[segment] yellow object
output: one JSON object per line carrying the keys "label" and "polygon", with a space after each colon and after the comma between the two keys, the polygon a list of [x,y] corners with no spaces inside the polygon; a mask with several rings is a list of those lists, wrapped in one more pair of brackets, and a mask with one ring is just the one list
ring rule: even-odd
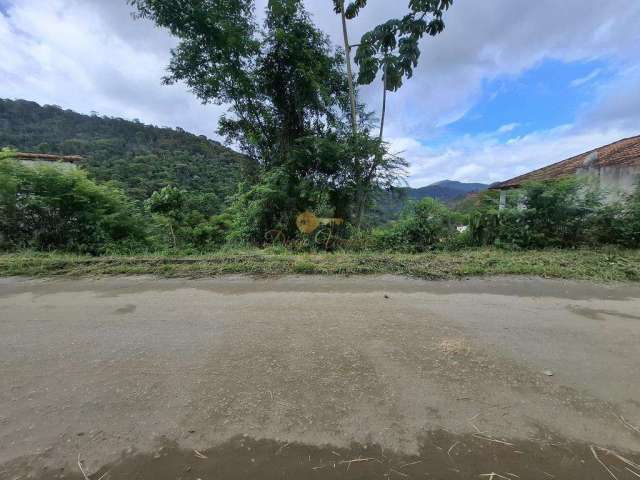
{"label": "yellow object", "polygon": [[318,218],[319,222],[323,225],[342,225],[345,221],[341,218]]}
{"label": "yellow object", "polygon": [[318,227],[320,223],[315,215],[312,212],[306,211],[297,216],[296,224],[300,232],[308,234],[313,233]]}
{"label": "yellow object", "polygon": [[307,234],[311,234],[321,225],[342,225],[345,221],[341,218],[319,218],[311,212],[306,211],[300,214],[299,214],[296,220],[296,224],[300,232]]}

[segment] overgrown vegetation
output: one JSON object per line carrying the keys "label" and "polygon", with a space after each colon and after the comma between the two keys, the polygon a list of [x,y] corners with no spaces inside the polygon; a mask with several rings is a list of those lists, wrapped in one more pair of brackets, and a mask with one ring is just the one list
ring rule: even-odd
{"label": "overgrown vegetation", "polygon": [[606,193],[593,188],[588,184],[573,178],[552,182],[526,184],[520,189],[511,193],[508,203],[509,208],[501,210],[497,208],[498,201],[496,192],[483,194],[469,216],[470,234],[470,245],[492,245],[514,249],[549,248],[576,248],[581,246],[616,245],[637,249],[640,245],[640,226],[639,221],[640,183],[634,193],[615,202],[604,202]]}
{"label": "overgrown vegetation", "polygon": [[435,249],[452,248],[458,240],[458,244],[463,245],[460,241],[460,234],[456,227],[465,223],[465,216],[451,210],[446,205],[429,198],[425,198],[419,202],[411,205],[407,208],[399,221],[392,223],[385,228],[378,229],[373,232],[372,244],[374,248],[382,250],[392,250],[410,252],[423,252]]}
{"label": "overgrown vegetation", "polygon": [[108,245],[121,242],[138,247],[145,241],[145,230],[133,204],[122,191],[108,184],[99,185],[88,179],[84,171],[66,170],[54,166],[26,167],[12,160],[0,160],[0,248],[30,248],[42,250],[63,250],[94,253],[104,252]]}
{"label": "overgrown vegetation", "polygon": [[[405,161],[389,153],[384,140],[384,115],[388,92],[399,90],[418,64],[421,38],[440,34],[451,0],[408,1],[406,15],[376,26],[361,38],[354,60],[360,71],[352,72],[348,25],[367,4],[366,0],[329,2],[328,7],[343,18],[344,49],[335,48],[307,13],[301,0],[269,0],[262,25],[258,24],[252,0],[189,1],[176,8],[176,0],[131,0],[138,14],[171,31],[180,43],[173,52],[166,83],[185,82],[203,102],[229,105],[218,132],[242,148],[243,156],[203,137],[95,115],[90,117],[22,101],[0,100],[0,144],[40,152],[84,155],[86,160],[79,170],[55,165],[28,166],[12,160],[11,150],[0,150],[0,248],[13,253],[2,257],[4,274],[91,271],[102,273],[251,273],[396,273],[440,277],[487,273],[515,273],[609,279],[637,279],[637,253],[617,251],[611,254],[584,248],[640,248],[640,190],[614,203],[604,201],[604,193],[574,179],[530,184],[509,193],[508,208],[499,210],[498,192],[487,191],[452,207],[428,198],[408,204],[397,221],[390,222],[373,208],[377,196],[393,210],[402,208],[386,192],[400,185]],[[358,100],[357,87],[382,77],[383,118],[376,120]],[[305,210],[323,219],[316,231],[303,234],[297,229],[296,216]],[[34,251],[94,254],[94,259],[57,254],[34,255]],[[266,247],[273,253],[237,254],[238,249],[249,250]]]}
{"label": "overgrown vegetation", "polygon": [[[524,185],[521,190],[510,193],[509,208],[498,210],[498,192],[484,192],[457,210],[429,198],[409,204],[399,220],[374,229],[358,228],[351,225],[324,225],[311,234],[298,233],[292,216],[282,213],[303,208],[291,193],[293,189],[304,188],[304,184],[291,183],[288,174],[279,169],[272,170],[258,185],[242,187],[222,214],[207,215],[201,197],[177,187],[167,186],[155,192],[143,203],[136,203],[112,183],[98,184],[89,179],[84,171],[53,165],[26,166],[7,158],[0,161],[0,246],[6,250],[32,249],[69,251],[94,254],[169,251],[188,254],[211,252],[226,246],[243,246],[248,247],[277,245],[295,252],[323,251],[386,251],[416,253],[438,250],[458,250],[470,247],[492,246],[513,250],[610,246],[640,248],[640,188],[633,194],[615,203],[604,202],[602,194],[574,179]],[[315,196],[316,213],[322,216],[332,212],[329,195],[311,188],[307,192]]]}
{"label": "overgrown vegetation", "polygon": [[85,159],[82,165],[90,178],[99,182],[112,182],[120,187],[134,200],[142,201],[168,184],[183,189],[203,198],[208,214],[220,213],[228,196],[234,193],[239,181],[254,178],[255,164],[245,156],[223,146],[217,142],[176,129],[161,128],[119,118],[110,118],[95,114],[90,116],[84,115],[52,105],[41,106],[32,101],[0,99],[0,147],[8,147],[19,151],[71,155],[82,155]]}

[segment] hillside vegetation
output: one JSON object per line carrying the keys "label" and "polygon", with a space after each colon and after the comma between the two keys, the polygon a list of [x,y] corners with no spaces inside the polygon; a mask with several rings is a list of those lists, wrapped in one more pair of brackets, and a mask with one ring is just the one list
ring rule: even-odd
{"label": "hillside vegetation", "polygon": [[411,203],[418,202],[426,198],[430,198],[451,206],[456,206],[467,201],[467,197],[471,194],[485,191],[490,186],[482,183],[469,183],[447,180],[443,180],[424,187],[416,188],[407,187],[395,188],[390,191],[379,191],[375,196],[367,217],[371,225],[383,225],[391,221],[396,221],[405,209],[410,208]]}
{"label": "hillside vegetation", "polygon": [[[549,265],[546,254],[528,253],[548,249],[564,250],[553,260],[583,258],[567,251],[596,251],[595,262],[583,264],[589,271],[617,258],[599,250],[640,248],[640,189],[611,205],[600,190],[573,177],[549,183],[530,183],[508,193],[505,208],[499,208],[499,193],[490,189],[458,203],[451,200],[485,186],[443,182],[419,190],[400,192],[417,201],[397,203],[388,193],[404,183],[407,161],[390,152],[384,136],[384,116],[376,120],[358,100],[358,86],[368,85],[383,76],[381,91],[384,100],[411,78],[420,56],[420,41],[442,32],[451,0],[409,3],[405,16],[393,18],[364,34],[354,56],[335,45],[317,26],[301,0],[270,0],[262,18],[249,1],[196,2],[193,9],[177,9],[171,0],[131,0],[139,15],[170,31],[179,40],[168,67],[167,83],[185,83],[203,103],[224,104],[228,111],[219,119],[218,132],[244,152],[244,157],[204,137],[115,118],[82,115],[53,106],[42,107],[30,101],[0,101],[0,147],[85,156],[85,164],[78,170],[62,169],[55,165],[27,165],[12,159],[13,150],[0,150],[0,249],[10,252],[4,272],[19,272],[23,251],[38,265],[39,252],[52,252],[51,265],[56,268],[59,253],[112,258],[118,272],[129,264],[156,265],[156,256],[210,272],[396,272],[440,276],[479,273],[529,273],[576,276],[577,264]],[[364,2],[333,1],[334,12],[342,17],[344,29],[368,5]],[[626,253],[612,278],[637,278],[636,253]],[[281,251],[279,256],[230,256],[230,252],[260,249]],[[112,265],[112,260],[100,260],[89,265]],[[500,268],[484,263],[492,255]],[[495,247],[520,254],[494,253]],[[324,251],[334,254],[307,259]],[[358,75],[352,75],[353,61],[358,67]],[[420,197],[427,193],[443,201]]]}
{"label": "hillside vegetation", "polygon": [[197,136],[178,129],[161,128],[119,118],[112,118],[95,115],[89,116],[49,105],[43,106],[31,101],[0,99],[0,147],[7,147],[22,151],[85,156],[84,166],[90,177],[100,182],[114,181],[133,199],[144,200],[154,192],[168,185],[207,195],[207,201],[213,214],[218,212],[227,197],[234,193],[239,181],[253,172],[252,165],[247,157],[203,136]]}
{"label": "hillside vegetation", "polygon": [[[53,105],[41,106],[33,101],[0,99],[0,146],[22,151],[68,155],[83,155],[86,159],[83,165],[90,177],[101,182],[113,181],[135,200],[145,200],[155,191],[169,185],[205,196],[199,204],[206,204],[208,213],[219,213],[242,180],[253,180],[256,175],[256,165],[248,157],[203,136],[197,136],[179,129],[161,128],[133,121],[96,115],[85,115]],[[382,224],[396,219],[409,203],[429,197],[449,204],[462,199],[469,193],[486,189],[487,185],[479,183],[465,183],[445,180],[422,188],[397,188],[391,192],[379,191],[368,217],[370,224]]]}

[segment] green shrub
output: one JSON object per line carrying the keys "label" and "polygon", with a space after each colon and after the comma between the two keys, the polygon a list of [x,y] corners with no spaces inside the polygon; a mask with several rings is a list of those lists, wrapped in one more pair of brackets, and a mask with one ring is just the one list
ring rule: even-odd
{"label": "green shrub", "polygon": [[15,153],[15,151],[11,149],[5,147],[5,148],[0,149],[0,160],[9,159],[13,158]]}
{"label": "green shrub", "polygon": [[[576,179],[567,179],[553,182],[535,182],[526,184],[517,192],[509,193],[509,207],[499,211],[495,201],[484,202],[470,217],[470,237],[473,245],[493,245],[514,249],[543,248],[574,248],[582,246],[613,245],[617,244],[627,246],[637,245],[637,226],[634,206],[640,197],[637,193],[624,202],[605,205],[602,198],[602,193],[592,189],[586,184]],[[516,202],[520,204],[515,209],[512,204]]]}
{"label": "green shrub", "polygon": [[510,209],[496,210],[492,209],[485,211],[476,211],[470,216],[469,235],[468,234],[470,244],[478,246],[487,245],[493,245],[505,248],[517,249],[518,248],[527,248],[532,245],[532,237],[531,226],[527,221],[526,216],[523,211],[516,209]]}
{"label": "green shrub", "polygon": [[441,203],[431,198],[426,198],[409,206],[399,221],[386,228],[374,230],[373,235],[373,243],[376,248],[386,250],[421,252],[433,249],[439,246],[443,246],[453,237],[459,235],[456,229],[457,224],[461,222],[461,217]]}
{"label": "green shrub", "polygon": [[347,224],[344,229],[344,242],[342,242],[342,248],[345,250],[359,252],[370,250],[374,246],[373,241],[373,237],[371,231],[363,228],[358,228],[350,224]]}
{"label": "green shrub", "polygon": [[299,196],[293,191],[297,190],[296,186],[292,185],[290,177],[284,169],[275,169],[265,175],[260,183],[253,186],[241,185],[240,192],[235,196],[229,211],[232,220],[227,240],[232,244],[261,245],[265,243],[267,233],[274,230],[282,231],[288,236],[293,230],[294,213],[301,210],[297,209],[295,198]]}
{"label": "green shrub", "polygon": [[230,217],[226,214],[209,217],[202,212],[207,210],[207,205],[202,204],[205,198],[199,193],[193,193],[171,186],[167,186],[153,193],[145,203],[145,208],[154,219],[154,241],[160,247],[170,246],[174,249],[204,251],[220,247],[224,242],[231,223]]}
{"label": "green shrub", "polygon": [[187,240],[192,246],[201,251],[209,250],[213,248],[218,248],[224,244],[229,230],[231,226],[231,217],[227,214],[223,214],[215,216],[194,224],[190,229],[185,231],[185,236]]}
{"label": "green shrub", "polygon": [[108,243],[127,242],[144,242],[143,224],[135,208],[122,191],[108,184],[99,185],[88,179],[84,171],[63,169],[56,166],[45,165],[30,167],[9,159],[0,160],[0,246],[7,249],[32,248],[42,250],[65,250],[100,254]]}
{"label": "green shrub", "polygon": [[618,235],[619,243],[624,246],[632,248],[640,248],[640,181],[639,181],[634,193],[627,198],[621,213],[616,217],[618,218],[616,234]]}
{"label": "green shrub", "polygon": [[521,246],[538,248],[551,247],[573,247],[589,243],[588,232],[589,226],[600,213],[602,208],[602,199],[599,193],[589,188],[590,187],[576,179],[572,178],[553,182],[533,182],[524,186],[524,197],[523,202],[526,208],[521,211],[524,222],[528,227],[529,232],[528,243]]}

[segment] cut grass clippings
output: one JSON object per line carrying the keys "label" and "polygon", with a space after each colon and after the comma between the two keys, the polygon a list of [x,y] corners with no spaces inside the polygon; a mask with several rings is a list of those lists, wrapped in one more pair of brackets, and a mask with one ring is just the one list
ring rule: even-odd
{"label": "cut grass clippings", "polygon": [[489,275],[518,275],[604,281],[640,281],[640,250],[572,250],[510,251],[487,248],[458,251],[443,251],[418,254],[376,253],[306,253],[276,252],[265,250],[223,251],[205,255],[179,257],[155,255],[97,257],[58,253],[31,252],[0,254],[0,276],[56,276],[155,275],[163,277],[204,277],[228,274],[269,275],[304,274],[370,275],[375,274],[392,274],[431,279],[447,279]]}

